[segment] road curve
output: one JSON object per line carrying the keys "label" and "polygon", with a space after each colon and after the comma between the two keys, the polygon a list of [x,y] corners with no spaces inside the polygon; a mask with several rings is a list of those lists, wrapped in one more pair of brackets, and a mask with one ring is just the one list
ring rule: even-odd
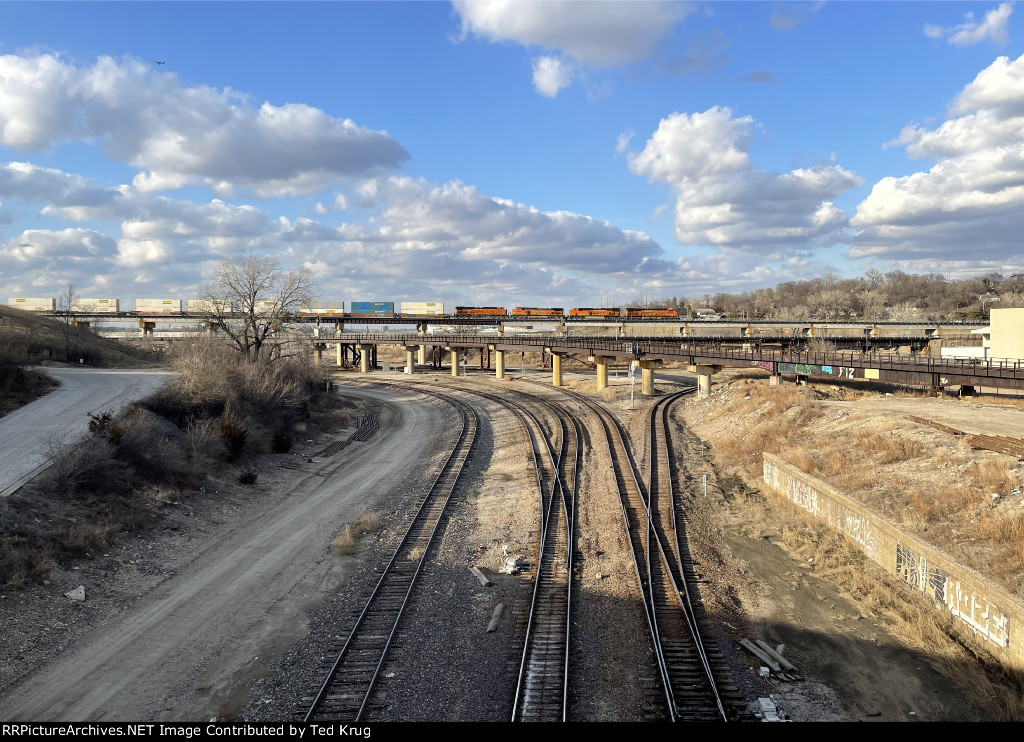
{"label": "road curve", "polygon": [[132,401],[149,395],[167,382],[173,373],[164,370],[65,368],[38,368],[61,383],[56,390],[0,419],[0,497],[11,493],[45,463],[51,439],[73,440],[88,431],[88,415],[110,410],[119,411]]}
{"label": "road curve", "polygon": [[201,524],[214,533],[189,564],[4,692],[0,699],[0,719],[31,721],[197,721],[217,716],[216,697],[240,685],[245,696],[254,657],[269,654],[270,647],[305,623],[304,607],[336,592],[328,568],[339,560],[327,549],[331,539],[351,515],[398,482],[419,483],[425,459],[443,410],[433,401],[405,391],[364,389],[345,386],[344,394],[374,403],[381,413],[381,430],[371,443],[355,443],[336,456],[312,465],[265,510],[252,511],[243,522]]}

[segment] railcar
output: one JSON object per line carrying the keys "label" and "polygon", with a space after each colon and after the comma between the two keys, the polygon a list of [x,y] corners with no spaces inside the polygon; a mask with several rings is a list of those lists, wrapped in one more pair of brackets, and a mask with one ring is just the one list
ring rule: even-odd
{"label": "railcar", "polygon": [[569,312],[569,317],[620,317],[622,313],[621,308],[616,307],[604,308],[596,308],[574,307]]}
{"label": "railcar", "polygon": [[341,301],[321,302],[323,301],[315,301],[308,303],[301,303],[299,315],[345,314],[345,302]]}
{"label": "railcar", "polygon": [[144,315],[157,314],[182,314],[182,300],[178,299],[137,299],[135,313]]}
{"label": "railcar", "polygon": [[428,301],[429,302],[400,302],[400,313],[404,316],[444,316],[444,306],[443,302]]}
{"label": "railcar", "polygon": [[556,316],[560,317],[564,316],[564,308],[516,307],[510,313],[514,316],[542,316],[547,317]]}
{"label": "railcar", "polygon": [[54,312],[56,308],[56,300],[53,298],[32,298],[18,297],[18,298],[8,298],[8,306],[13,307],[27,311],[45,311]]}
{"label": "railcar", "polygon": [[627,308],[626,313],[626,318],[674,318],[679,316],[678,310],[666,308]]}
{"label": "railcar", "polygon": [[352,316],[394,316],[394,302],[351,302],[349,314]]}
{"label": "railcar", "polygon": [[213,314],[229,314],[233,312],[233,304],[231,300],[211,300],[187,299],[187,311],[191,314],[202,314],[206,315]]}
{"label": "railcar", "polygon": [[457,306],[455,310],[455,316],[507,316],[507,310],[503,307],[473,307]]}
{"label": "railcar", "polygon": [[72,299],[71,312],[84,313],[119,313],[119,300],[112,298],[102,298],[100,299]]}

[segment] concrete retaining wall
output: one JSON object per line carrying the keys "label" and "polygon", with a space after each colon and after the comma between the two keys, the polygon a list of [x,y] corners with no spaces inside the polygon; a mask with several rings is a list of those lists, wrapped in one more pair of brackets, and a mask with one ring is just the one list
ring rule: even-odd
{"label": "concrete retaining wall", "polygon": [[876,513],[852,500],[822,481],[812,477],[775,455],[764,453],[763,477],[765,482],[804,511],[808,517],[822,521],[851,540],[890,575],[926,595],[937,609],[949,614],[969,629],[980,646],[993,654],[1009,667],[1024,671],[1024,604],[1003,588],[989,581],[973,570],[960,564],[941,551],[905,533]]}

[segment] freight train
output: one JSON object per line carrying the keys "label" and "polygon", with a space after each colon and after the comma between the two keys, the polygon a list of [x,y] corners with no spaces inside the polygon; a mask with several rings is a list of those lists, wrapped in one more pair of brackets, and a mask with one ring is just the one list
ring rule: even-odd
{"label": "freight train", "polygon": [[[314,317],[333,315],[338,317],[383,318],[478,317],[532,318],[558,320],[576,320],[586,318],[671,319],[680,317],[678,310],[665,308],[571,307],[567,314],[563,307],[532,307],[516,306],[510,311],[500,306],[456,306],[453,315],[446,314],[443,302],[401,302],[396,313],[396,303],[391,301],[350,302],[347,307],[344,301],[316,302],[301,303],[298,315]],[[72,306],[72,312],[85,314],[106,313],[132,316],[141,315],[166,315],[199,316],[231,313],[235,308],[230,300],[170,299],[136,299],[134,311],[121,311],[118,299],[75,299]],[[56,300],[52,298],[10,298],[7,305],[30,311],[56,313]],[[259,302],[257,312],[268,313],[278,308],[274,301]]]}

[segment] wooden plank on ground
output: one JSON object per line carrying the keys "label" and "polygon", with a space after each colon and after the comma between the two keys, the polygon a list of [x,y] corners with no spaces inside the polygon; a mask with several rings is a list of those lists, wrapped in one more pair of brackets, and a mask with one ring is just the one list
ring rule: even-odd
{"label": "wooden plank on ground", "polygon": [[744,637],[739,643],[764,662],[765,665],[775,672],[780,672],[783,670],[776,661],[770,657],[761,649]]}

